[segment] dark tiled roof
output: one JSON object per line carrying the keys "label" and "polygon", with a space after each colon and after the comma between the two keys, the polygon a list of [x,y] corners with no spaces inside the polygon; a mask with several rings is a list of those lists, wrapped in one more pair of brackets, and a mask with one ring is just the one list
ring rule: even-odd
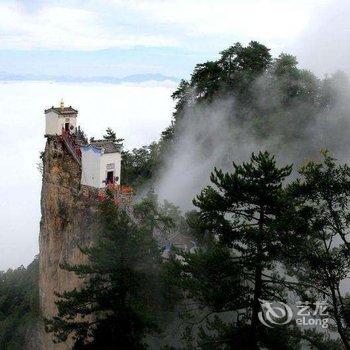
{"label": "dark tiled roof", "polygon": [[90,142],[91,145],[98,149],[104,149],[104,153],[119,153],[120,151],[118,145],[111,141],[105,140],[95,140]]}
{"label": "dark tiled roof", "polygon": [[50,112],[52,111],[60,115],[67,115],[76,114],[79,112],[70,106],[68,107],[59,108],[61,107],[56,107],[52,106],[51,108],[45,110],[45,114]]}

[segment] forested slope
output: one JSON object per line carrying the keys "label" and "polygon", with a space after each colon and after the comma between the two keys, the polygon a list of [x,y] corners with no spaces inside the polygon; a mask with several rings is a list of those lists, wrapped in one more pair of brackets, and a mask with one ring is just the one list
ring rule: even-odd
{"label": "forested slope", "polygon": [[[189,80],[182,80],[172,96],[176,103],[173,119],[168,128],[164,130],[159,141],[139,149],[124,152],[122,181],[137,186],[148,181],[160,187],[166,198],[167,192],[163,190],[174,180],[173,175],[177,176],[185,168],[189,169],[198,168],[207,178],[214,165],[226,168],[230,166],[232,160],[246,160],[251,152],[266,149],[276,154],[278,160],[301,164],[307,159],[318,157],[320,149],[328,149],[342,159],[347,159],[347,153],[345,149],[350,128],[349,115],[350,87],[348,77],[340,71],[321,79],[309,71],[299,67],[296,57],[283,53],[276,58],[272,57],[268,48],[257,42],[251,42],[247,47],[237,43],[220,53],[219,59],[197,64]],[[201,180],[197,171],[188,176],[198,176],[197,183]],[[203,162],[208,164],[202,169]]]}
{"label": "forested slope", "polygon": [[25,343],[28,343],[36,330],[39,311],[38,286],[38,259],[36,258],[27,268],[21,267],[17,269],[0,273],[0,349],[12,350],[13,349],[25,349]]}

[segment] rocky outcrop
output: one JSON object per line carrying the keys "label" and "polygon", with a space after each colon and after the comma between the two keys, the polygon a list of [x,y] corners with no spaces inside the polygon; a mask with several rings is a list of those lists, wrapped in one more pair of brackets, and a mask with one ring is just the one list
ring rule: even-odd
{"label": "rocky outcrop", "polygon": [[[81,173],[81,168],[63,144],[59,137],[53,136],[48,136],[45,151],[43,155],[43,178],[41,198],[41,219],[39,244],[40,248],[39,263],[39,291],[41,312],[43,317],[50,318],[56,314],[57,310],[55,304],[56,297],[55,292],[61,293],[66,290],[77,288],[81,285],[82,280],[72,273],[60,268],[60,264],[67,262],[73,264],[83,263],[86,259],[78,247],[91,245],[92,239],[98,229],[97,210],[97,201],[96,190],[81,187],[80,183]],[[53,344],[52,335],[42,331],[42,350],[67,350],[71,348],[69,342],[64,344]]]}
{"label": "rocky outcrop", "polygon": [[[39,289],[40,307],[42,319],[51,318],[57,314],[55,303],[56,297],[55,292],[60,293],[80,287],[83,282],[73,273],[61,269],[60,265],[66,262],[73,264],[80,264],[85,262],[86,258],[81,252],[79,247],[90,246],[99,229],[97,213],[98,197],[98,190],[81,185],[81,167],[72,155],[62,140],[57,136],[47,136],[47,141],[43,157],[43,172],[41,202],[41,210],[42,216],[40,225],[39,248]],[[72,341],[55,344],[52,339],[52,334],[45,333],[42,322],[29,329],[24,350],[68,350],[72,348]],[[188,237],[180,234],[172,235],[172,239],[164,236],[164,232],[155,230],[154,237],[162,247],[170,244],[189,249],[193,244]],[[179,331],[179,326],[176,319],[167,332],[172,338],[149,337],[148,342],[151,349],[158,349],[163,345],[176,341],[180,338]],[[136,220],[132,213],[128,211],[132,219]]]}

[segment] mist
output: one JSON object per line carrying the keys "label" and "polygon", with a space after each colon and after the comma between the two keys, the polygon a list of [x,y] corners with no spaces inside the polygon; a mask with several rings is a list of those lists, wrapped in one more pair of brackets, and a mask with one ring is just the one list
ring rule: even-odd
{"label": "mist", "polygon": [[234,101],[219,99],[208,105],[198,107],[186,113],[183,122],[180,127],[180,134],[166,161],[164,169],[160,173],[159,180],[156,186],[156,190],[161,198],[169,200],[177,205],[182,209],[187,210],[191,208],[192,200],[202,187],[209,183],[209,176],[214,166],[227,169],[234,159],[231,154],[235,154],[235,159],[243,159],[258,147],[257,146],[247,130],[243,128],[238,128],[232,129],[230,126],[230,121],[232,117],[231,112],[234,108]]}
{"label": "mist", "polygon": [[320,76],[333,73],[340,70],[350,73],[349,23],[350,9],[350,2],[342,0],[337,0],[333,1],[327,1],[314,8],[313,14],[310,19],[307,28],[300,36],[296,38],[294,44],[284,49],[298,57],[301,65],[306,68],[310,69]]}
{"label": "mist", "polygon": [[[306,28],[293,41],[282,44],[271,43],[272,52],[277,56],[282,52],[290,53],[296,56],[301,68],[309,69],[321,79],[336,75],[335,79],[331,83],[337,92],[337,100],[335,104],[314,115],[305,127],[300,127],[299,121],[313,113],[308,105],[303,104],[284,111],[284,117],[273,121],[272,129],[263,139],[252,132],[250,124],[245,125],[236,120],[235,105],[234,101],[217,99],[211,104],[204,107],[188,111],[181,127],[181,131],[157,183],[156,187],[160,196],[174,202],[185,210],[192,208],[192,198],[205,186],[209,183],[209,175],[215,166],[228,170],[232,169],[232,161],[247,161],[252,151],[267,150],[275,154],[280,164],[294,163],[294,176],[300,164],[308,160],[319,158],[320,149],[328,149],[339,161],[348,162],[350,158],[349,144],[350,128],[350,96],[348,83],[336,72],[341,71],[350,74],[350,56],[349,33],[350,2],[342,0],[319,1],[311,13]],[[268,110],[272,106],[281,104],[281,97],[277,87],[269,85],[269,77],[265,75],[257,79],[255,86],[256,103],[260,104],[262,110]],[[258,123],[264,123],[264,115],[260,115]],[[208,143],[197,141],[203,135]]]}
{"label": "mist", "polygon": [[[192,201],[202,188],[210,184],[210,174],[215,167],[232,172],[232,162],[239,162],[248,161],[252,152],[268,151],[276,156],[278,165],[283,166],[289,164],[294,164],[292,178],[296,176],[299,166],[310,160],[316,160],[321,158],[320,151],[326,149],[340,161],[349,162],[350,108],[350,84],[344,75],[337,73],[332,78],[318,82],[321,86],[325,84],[331,88],[335,96],[334,102],[323,107],[320,111],[316,111],[311,103],[298,103],[283,110],[282,96],[277,85],[271,83],[271,77],[266,73],[254,82],[254,102],[263,113],[246,122],[238,117],[236,104],[234,98],[226,99],[216,98],[213,102],[196,106],[186,111],[184,117],[181,121],[176,142],[166,160],[165,165],[159,176],[159,180],[155,186],[160,198],[169,200],[185,211],[193,208]],[[267,118],[270,110],[276,106],[282,109],[282,114],[273,119]],[[257,133],[253,126],[256,122],[262,125],[263,135]],[[254,112],[248,110],[247,115]]]}

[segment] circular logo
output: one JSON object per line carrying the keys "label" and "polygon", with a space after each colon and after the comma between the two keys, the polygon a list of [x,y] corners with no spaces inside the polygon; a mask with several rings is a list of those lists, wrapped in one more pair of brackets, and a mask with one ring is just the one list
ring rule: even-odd
{"label": "circular logo", "polygon": [[286,304],[282,302],[271,302],[259,299],[260,304],[262,309],[263,310],[259,312],[258,316],[261,323],[270,328],[272,328],[275,326],[279,326],[284,325],[290,323],[293,317],[293,312],[291,308]]}

